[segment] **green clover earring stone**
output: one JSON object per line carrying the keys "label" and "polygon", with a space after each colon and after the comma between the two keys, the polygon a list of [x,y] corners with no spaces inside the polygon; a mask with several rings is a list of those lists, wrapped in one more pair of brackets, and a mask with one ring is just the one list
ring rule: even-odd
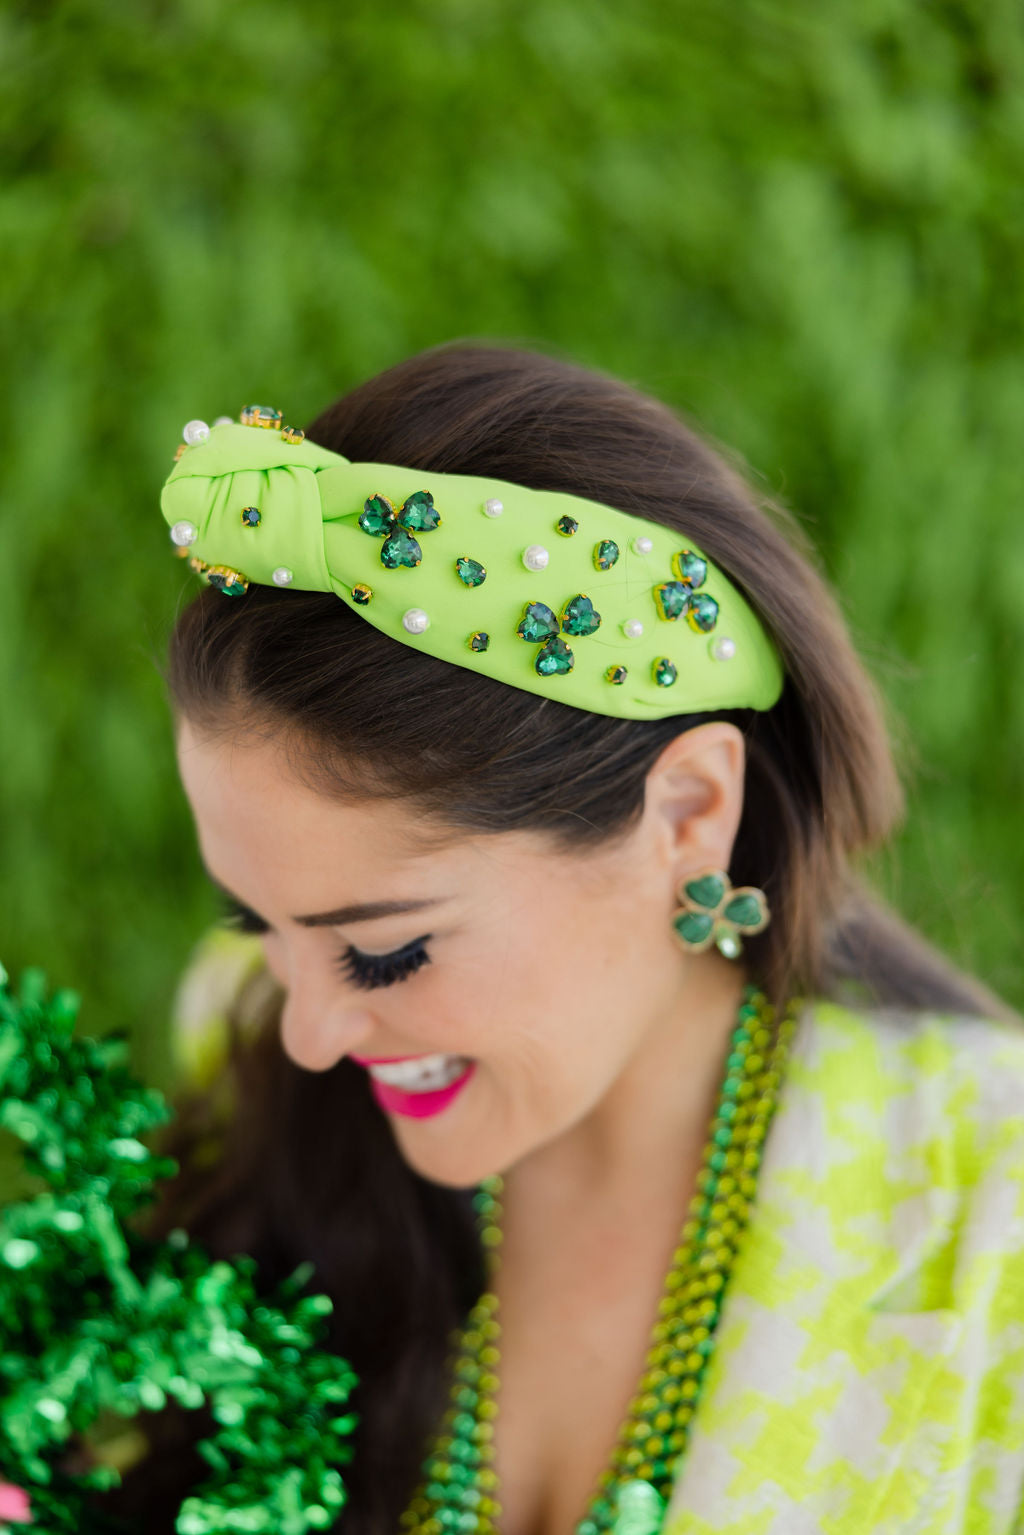
{"label": "green clover earring stone", "polygon": [[592,600],[584,594],[578,594],[567,603],[563,611],[561,621],[562,631],[577,637],[584,637],[594,633],[600,627],[601,615],[594,610]]}
{"label": "green clover earring stone", "polygon": [[468,587],[476,587],[482,584],[486,578],[486,569],[480,562],[468,557],[459,557],[455,563],[457,573],[462,582]]}
{"label": "green clover earring stone", "polygon": [[765,903],[750,892],[736,893],[724,906],[723,915],[726,919],[745,929],[753,929],[760,926],[765,913]]}
{"label": "green clover earring stone", "polygon": [[684,883],[684,891],[687,897],[702,907],[712,910],[718,907],[725,895],[728,887],[726,880],[714,873],[703,875]]}
{"label": "green clover earring stone", "polygon": [[679,906],[672,919],[674,929],[684,946],[692,952],[704,952],[713,942],[727,959],[738,959],[743,949],[741,934],[755,934],[767,926],[770,916],[764,892],[751,885],[734,890],[726,872],[719,870],[704,870],[684,882],[678,896]]}
{"label": "green clover earring stone", "polygon": [[674,918],[674,926],[680,937],[691,946],[703,946],[710,937],[714,926],[714,918],[709,914],[690,911],[686,911]]}

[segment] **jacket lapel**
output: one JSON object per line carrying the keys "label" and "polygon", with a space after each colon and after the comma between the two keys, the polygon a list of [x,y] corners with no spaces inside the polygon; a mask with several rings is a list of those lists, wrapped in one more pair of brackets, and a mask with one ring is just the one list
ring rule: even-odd
{"label": "jacket lapel", "polygon": [[964,1319],[926,1293],[921,1264],[949,1232],[956,1199],[954,1180],[942,1178],[938,1107],[923,1073],[893,1071],[883,1038],[863,1016],[820,1002],[803,1011],[776,1115],[767,1139],[752,1221],[733,1272],[688,1449],[682,1460],[663,1522],[664,1535],[907,1535],[924,1529],[941,1487],[942,1428],[955,1379],[944,1366],[960,1338]]}

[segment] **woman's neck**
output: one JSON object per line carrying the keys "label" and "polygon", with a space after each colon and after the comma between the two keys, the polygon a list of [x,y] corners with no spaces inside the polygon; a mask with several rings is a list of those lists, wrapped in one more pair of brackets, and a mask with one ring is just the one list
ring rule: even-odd
{"label": "woman's neck", "polygon": [[681,1213],[689,1197],[719,1092],[727,1047],[747,979],[741,967],[712,951],[691,961],[677,992],[658,1001],[631,1057],[604,1096],[586,1115],[552,1141],[533,1150],[504,1174],[506,1228],[519,1232],[578,1228],[590,1210],[603,1220],[618,1210],[626,1221],[668,1201]]}

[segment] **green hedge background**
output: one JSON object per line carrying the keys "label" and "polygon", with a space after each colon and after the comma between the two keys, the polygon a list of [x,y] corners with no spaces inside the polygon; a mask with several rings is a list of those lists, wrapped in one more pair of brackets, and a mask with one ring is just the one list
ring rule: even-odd
{"label": "green hedge background", "polygon": [[0,120],[5,148],[0,204],[5,447],[0,515],[0,956],[13,973],[30,962],[85,993],[83,1024],[133,1028],[146,1065],[159,1066],[170,996],[193,940],[215,916],[176,775],[159,663],[174,612],[195,588],[171,552],[156,501],[183,424],[266,399],[301,423],[353,383],[419,348],[459,335],[544,346],[621,375],[679,406],[744,454],[762,483],[796,509],[818,545],[864,655],[891,703],[911,781],[911,820],[878,876],[912,921],[1020,1006],[1024,999],[1016,908],[1024,872],[1020,771],[1024,741],[1024,544],[1020,487],[1024,112],[1024,22],[1015,0],[748,0],[679,6],[656,0],[352,0],[285,5],[232,0],[26,1],[0,9]]}

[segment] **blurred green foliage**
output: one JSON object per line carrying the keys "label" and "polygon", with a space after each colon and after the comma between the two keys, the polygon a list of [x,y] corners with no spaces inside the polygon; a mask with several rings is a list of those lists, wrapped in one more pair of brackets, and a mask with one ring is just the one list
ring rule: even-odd
{"label": "blurred green foliage", "polygon": [[279,5],[263,0],[25,0],[0,8],[0,119],[5,150],[0,203],[6,445],[0,532],[0,902],[0,953],[14,975],[29,962],[84,993],[83,1026],[129,1025],[155,1067],[172,989],[195,937],[215,915],[176,775],[159,665],[167,631],[193,580],[172,557],[156,501],[183,423],[263,398],[303,422],[353,383],[419,348],[453,336],[485,336],[551,349],[619,374],[677,405],[745,455],[764,487],[793,505],[816,541],[866,659],[892,704],[913,786],[910,824],[880,877],[913,921],[1020,1005],[1024,994],[1013,909],[1024,882],[1024,816],[1017,799],[1024,742],[1024,694],[1014,668],[1024,649],[1024,557],[1020,497],[1024,22],[1011,0],[748,0],[674,7],[663,0],[403,0]]}

